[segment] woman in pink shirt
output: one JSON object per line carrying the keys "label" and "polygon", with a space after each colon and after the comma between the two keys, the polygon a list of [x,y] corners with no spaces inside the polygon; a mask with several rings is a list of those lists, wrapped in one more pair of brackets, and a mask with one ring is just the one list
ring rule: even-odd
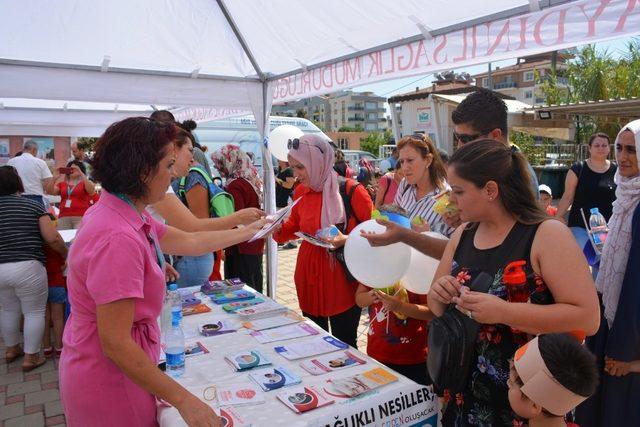
{"label": "woman in pink shirt", "polygon": [[60,365],[60,387],[68,426],[156,426],[156,398],[162,399],[177,408],[189,426],[217,426],[221,422],[212,409],[157,368],[160,346],[160,332],[157,322],[165,292],[165,267],[162,252],[191,256],[199,255],[242,242],[251,237],[265,221],[259,221],[238,230],[187,233],[153,220],[144,207],[163,198],[170,181],[176,150],[173,143],[179,130],[174,125],[161,123],[147,118],[129,118],[109,126],[96,145],[93,175],[103,188],[101,199],[85,216],[69,255],[68,290],[73,309],[64,333],[64,345]]}

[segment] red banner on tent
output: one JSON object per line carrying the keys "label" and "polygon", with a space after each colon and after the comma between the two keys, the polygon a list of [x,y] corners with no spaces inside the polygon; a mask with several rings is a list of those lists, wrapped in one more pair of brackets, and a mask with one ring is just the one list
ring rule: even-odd
{"label": "red banner on tent", "polygon": [[383,80],[437,72],[444,70],[518,57],[600,41],[640,34],[640,0],[582,0],[568,3],[536,12],[505,19],[475,25],[455,31],[388,49],[372,52],[279,79],[275,84],[273,98],[275,105],[289,101]]}

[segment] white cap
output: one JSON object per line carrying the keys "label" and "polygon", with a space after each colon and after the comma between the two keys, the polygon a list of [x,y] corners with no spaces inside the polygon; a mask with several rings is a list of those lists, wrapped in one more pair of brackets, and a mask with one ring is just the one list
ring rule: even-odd
{"label": "white cap", "polygon": [[540,184],[538,189],[540,193],[544,193],[543,192],[548,194],[553,197],[551,189],[548,185],[544,184]]}

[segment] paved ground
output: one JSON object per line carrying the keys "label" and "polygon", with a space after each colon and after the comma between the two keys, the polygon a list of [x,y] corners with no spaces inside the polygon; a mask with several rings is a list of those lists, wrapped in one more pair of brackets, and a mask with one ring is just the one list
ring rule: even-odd
{"label": "paved ground", "polygon": [[[21,427],[64,426],[65,421],[59,397],[58,382],[58,360],[50,360],[44,365],[31,372],[24,374],[21,370],[21,359],[7,366],[4,359],[5,347],[0,337],[0,427]],[[278,285],[277,300],[292,309],[299,312],[297,297],[293,283],[293,276],[298,249],[279,250]],[[359,331],[358,347],[364,351],[366,347],[366,341],[365,324],[366,316],[362,316]]]}

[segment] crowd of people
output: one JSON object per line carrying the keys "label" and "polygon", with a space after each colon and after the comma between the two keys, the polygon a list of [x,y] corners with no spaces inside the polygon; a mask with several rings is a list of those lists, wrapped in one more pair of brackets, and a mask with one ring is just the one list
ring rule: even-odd
{"label": "crowd of people", "polygon": [[[362,310],[368,310],[367,354],[417,383],[432,386],[441,398],[443,426],[561,425],[574,413],[579,426],[640,425],[633,399],[640,395],[639,307],[640,257],[640,175],[637,152],[640,141],[640,120],[623,126],[615,141],[616,163],[608,161],[610,140],[601,132],[589,139],[589,159],[571,166],[558,207],[552,206],[552,189],[538,182],[524,155],[508,141],[506,105],[493,92],[481,90],[468,96],[452,113],[456,151],[446,159],[427,135],[418,134],[402,137],[387,162],[390,170],[378,171],[366,161],[350,166],[334,145],[317,134],[290,139],[288,161],[279,164],[276,182],[277,207],[298,201],[273,237],[283,247],[295,247],[298,231],[312,235],[334,227],[329,249],[303,241],[298,251],[294,279],[301,313],[354,348]],[[190,121],[178,123],[169,111],[157,111],[149,118],[129,118],[111,125],[98,140],[91,160],[75,145],[72,159],[54,176],[37,156],[37,142],[26,141],[22,155],[0,168],[0,320],[8,363],[21,358],[24,372],[42,365],[47,357],[60,356],[60,389],[68,424],[89,426],[97,416],[106,424],[156,425],[156,397],[176,407],[188,425],[217,425],[218,418],[210,408],[157,368],[160,346],[159,316],[167,282],[176,280],[180,286],[194,286],[222,275],[220,264],[224,259],[224,277],[238,277],[260,293],[264,290],[262,272],[264,240],[247,242],[265,223],[263,184],[248,152],[227,144],[209,155],[225,185],[218,185]],[[372,218],[374,208],[404,217],[411,226],[380,218],[384,233],[361,232],[373,247],[402,242],[440,262],[427,296],[414,293],[397,284],[381,291],[358,282],[350,272],[343,251],[348,236],[357,225]],[[465,343],[473,357],[454,386],[427,369],[427,359],[446,357],[428,347],[429,326],[436,321],[477,326],[476,339]],[[608,221],[609,230],[598,267],[590,267],[582,251],[589,240],[582,213],[596,206]],[[56,228],[79,230],[69,252]],[[436,199],[446,194],[455,208],[443,214],[435,211]],[[49,209],[44,194],[60,195],[59,211]],[[508,277],[515,263],[521,269],[517,292]],[[67,288],[72,312],[64,325]],[[490,279],[483,288],[476,284],[487,274]],[[444,239],[423,232],[434,231]]]}

